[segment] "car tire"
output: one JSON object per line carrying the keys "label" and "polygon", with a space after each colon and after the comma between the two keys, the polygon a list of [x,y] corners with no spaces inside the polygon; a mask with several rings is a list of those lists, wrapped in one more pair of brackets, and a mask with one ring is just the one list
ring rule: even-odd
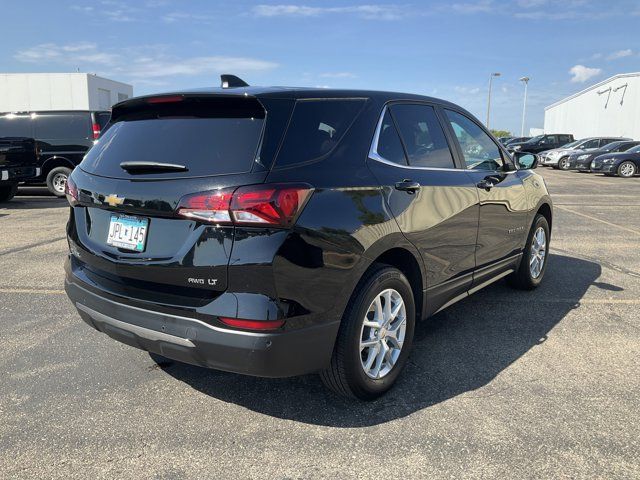
{"label": "car tire", "polygon": [[66,167],[56,167],[49,172],[46,178],[46,184],[49,191],[53,194],[58,197],[64,197],[65,193],[64,190],[66,183],[66,181],[69,177],[72,171],[72,170]]}
{"label": "car tire", "polygon": [[631,178],[637,173],[637,169],[635,163],[631,161],[624,161],[618,166],[617,171],[617,175],[624,178]]}
{"label": "car tire", "polygon": [[562,157],[558,162],[558,168],[565,171],[570,169],[570,162],[568,158],[569,157]]}
{"label": "car tire", "polygon": [[18,184],[11,184],[7,185],[0,186],[0,202],[7,202],[11,200],[16,194],[18,190]]}
{"label": "car tire", "polygon": [[[329,367],[320,373],[324,384],[339,395],[364,400],[372,400],[382,395],[392,387],[403,369],[411,349],[416,319],[414,294],[408,280],[402,272],[387,265],[375,264],[358,284],[344,313]],[[388,311],[399,309],[396,318],[388,316]],[[373,327],[378,323],[382,328]],[[385,310],[385,305],[389,305],[389,309]]]}
{"label": "car tire", "polygon": [[[522,290],[531,290],[537,288],[543,279],[548,262],[548,258],[550,234],[549,225],[546,218],[542,214],[537,214],[534,220],[527,238],[526,246],[519,264],[518,269],[507,277],[508,283],[514,288]],[[534,255],[537,260],[540,269],[534,268],[535,264]],[[540,238],[544,238],[544,245],[540,245]]]}

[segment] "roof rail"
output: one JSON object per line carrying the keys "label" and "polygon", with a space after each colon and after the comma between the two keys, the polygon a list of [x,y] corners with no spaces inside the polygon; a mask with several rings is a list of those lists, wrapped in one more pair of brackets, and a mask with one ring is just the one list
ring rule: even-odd
{"label": "roof rail", "polygon": [[225,89],[228,88],[247,87],[250,85],[235,75],[227,74],[223,74],[219,77],[221,77],[221,88]]}

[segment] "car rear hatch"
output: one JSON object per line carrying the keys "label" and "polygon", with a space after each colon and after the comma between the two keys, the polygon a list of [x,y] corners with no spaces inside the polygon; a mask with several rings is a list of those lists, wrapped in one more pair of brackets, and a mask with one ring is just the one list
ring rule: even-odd
{"label": "car rear hatch", "polygon": [[73,207],[68,229],[74,273],[88,283],[117,295],[165,304],[196,307],[212,301],[226,289],[228,264],[234,237],[234,224],[211,214],[213,204],[240,186],[262,184],[291,110],[291,102],[265,101],[246,95],[212,95],[195,94],[139,98],[115,106],[110,125],[70,178],[68,197]]}

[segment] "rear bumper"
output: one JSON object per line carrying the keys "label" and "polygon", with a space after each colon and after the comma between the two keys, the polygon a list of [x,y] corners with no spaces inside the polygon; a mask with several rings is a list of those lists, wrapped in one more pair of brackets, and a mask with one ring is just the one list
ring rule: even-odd
{"label": "rear bumper", "polygon": [[20,182],[27,181],[31,180],[40,175],[41,172],[39,168],[31,166],[26,166],[24,167],[10,167],[6,168],[0,167],[0,183],[15,183]]}
{"label": "rear bumper", "polygon": [[89,290],[68,271],[64,289],[84,321],[97,330],[123,343],[185,363],[237,373],[266,377],[287,377],[316,372],[328,366],[339,325],[337,322],[275,333],[256,333],[220,328],[195,318],[170,314],[141,308],[116,301]]}

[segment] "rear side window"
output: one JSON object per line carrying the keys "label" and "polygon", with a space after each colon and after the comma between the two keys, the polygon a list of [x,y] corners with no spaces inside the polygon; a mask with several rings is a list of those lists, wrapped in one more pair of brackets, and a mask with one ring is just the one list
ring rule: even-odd
{"label": "rear side window", "polygon": [[443,130],[439,122],[433,107],[425,105],[409,104],[399,104],[391,106],[391,111],[395,119],[406,150],[410,166],[441,168],[456,168]]}
{"label": "rear side window", "polygon": [[314,99],[310,100],[297,100],[281,149],[277,158],[277,167],[283,167],[318,159],[329,153],[339,142],[362,109],[365,101],[364,99]]}
{"label": "rear side window", "polygon": [[599,139],[594,139],[583,143],[579,148],[586,149],[598,148],[600,141]]}
{"label": "rear side window", "polygon": [[27,137],[31,138],[33,137],[31,116],[8,114],[0,117],[0,137]]}
{"label": "rear side window", "polygon": [[[257,154],[265,117],[265,111],[256,100],[248,99],[235,100],[227,99],[198,99],[168,104],[152,105],[127,109],[114,116],[113,122],[87,154],[81,165],[83,170],[105,176],[118,178],[145,177],[161,178],[206,176],[249,172]],[[127,173],[119,164],[126,161],[169,163],[183,165],[189,169],[185,172],[141,173]]]}
{"label": "rear side window", "polygon": [[37,139],[49,140],[72,139],[86,139],[90,137],[91,133],[91,122],[89,113],[71,113],[67,114],[37,114],[35,121],[35,135]]}
{"label": "rear side window", "polygon": [[408,165],[402,144],[389,110],[387,109],[381,123],[380,127],[376,152],[379,156],[388,161],[402,165]]}

